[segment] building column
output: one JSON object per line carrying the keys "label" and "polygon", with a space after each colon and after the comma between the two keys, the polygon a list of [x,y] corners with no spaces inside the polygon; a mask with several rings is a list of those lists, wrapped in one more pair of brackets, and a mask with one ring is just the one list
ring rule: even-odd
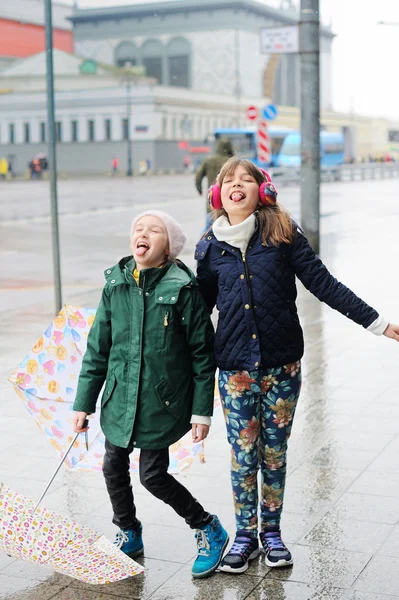
{"label": "building column", "polygon": [[95,126],[95,141],[97,142],[101,142],[105,141],[105,117],[103,116],[97,116],[94,118]]}

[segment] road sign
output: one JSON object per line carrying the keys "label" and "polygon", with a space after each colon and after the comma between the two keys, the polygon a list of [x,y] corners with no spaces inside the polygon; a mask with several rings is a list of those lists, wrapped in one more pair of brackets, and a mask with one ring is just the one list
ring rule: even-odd
{"label": "road sign", "polygon": [[266,120],[261,120],[259,123],[257,133],[257,151],[258,159],[261,164],[267,164],[271,162],[271,146],[270,139],[268,131],[268,125]]}
{"label": "road sign", "polygon": [[299,30],[297,25],[292,26],[271,28],[261,28],[260,37],[260,46],[261,52],[265,54],[282,53],[299,53]]}
{"label": "road sign", "polygon": [[277,117],[278,113],[278,110],[276,106],[272,104],[269,104],[263,108],[262,113],[263,118],[267,120],[273,120]]}
{"label": "road sign", "polygon": [[248,119],[251,120],[256,120],[258,117],[258,110],[256,106],[251,105],[247,107],[246,114]]}

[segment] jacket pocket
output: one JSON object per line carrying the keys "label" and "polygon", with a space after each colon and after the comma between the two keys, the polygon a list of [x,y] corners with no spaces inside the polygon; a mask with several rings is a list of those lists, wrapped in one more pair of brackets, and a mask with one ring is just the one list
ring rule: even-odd
{"label": "jacket pocket", "polygon": [[101,403],[101,407],[102,409],[109,400],[110,399],[114,389],[116,382],[116,378],[114,374],[112,373],[109,378],[107,378],[105,387],[104,392],[102,396]]}
{"label": "jacket pocket", "polygon": [[182,418],[182,413],[180,397],[176,393],[169,385],[166,380],[162,379],[159,384],[155,385],[155,390],[162,407],[170,414],[176,419]]}

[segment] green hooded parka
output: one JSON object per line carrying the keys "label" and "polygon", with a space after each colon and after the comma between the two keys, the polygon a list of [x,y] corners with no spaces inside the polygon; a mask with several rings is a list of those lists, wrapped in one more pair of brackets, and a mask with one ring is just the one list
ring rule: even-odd
{"label": "green hooded parka", "polygon": [[149,268],[141,271],[138,286],[133,276],[136,261],[129,256],[105,271],[106,282],[93,326],[90,330],[73,410],[94,413],[98,397],[105,381],[101,402],[100,423],[105,436],[112,444],[126,448],[132,438],[134,447],[149,449],[159,449],[167,447],[181,438],[191,427],[191,415],[211,416],[213,411],[215,365],[213,349],[214,333],[208,312],[192,272],[181,262],[169,262],[162,268]]}

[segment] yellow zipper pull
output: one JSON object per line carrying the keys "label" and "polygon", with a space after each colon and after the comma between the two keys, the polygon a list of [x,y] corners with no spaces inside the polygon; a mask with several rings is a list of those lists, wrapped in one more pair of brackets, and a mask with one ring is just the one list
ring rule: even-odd
{"label": "yellow zipper pull", "polygon": [[168,313],[166,313],[164,317],[164,326],[167,327],[168,325]]}
{"label": "yellow zipper pull", "polygon": [[246,262],[246,255],[243,251],[242,253],[242,258],[243,262]]}

